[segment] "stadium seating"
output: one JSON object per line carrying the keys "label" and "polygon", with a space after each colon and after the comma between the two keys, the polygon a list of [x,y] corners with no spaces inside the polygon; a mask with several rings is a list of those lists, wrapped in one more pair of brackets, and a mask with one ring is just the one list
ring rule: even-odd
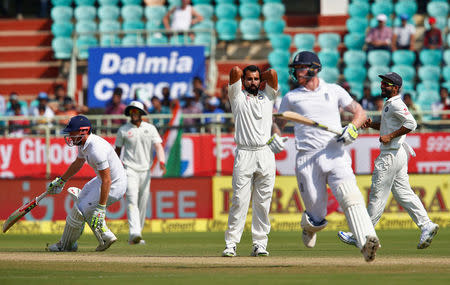
{"label": "stadium seating", "polygon": [[198,45],[202,45],[205,47],[205,51],[204,52],[205,56],[209,56],[210,54],[210,47],[212,39],[210,34],[198,34],[200,35],[196,35],[196,36],[193,43]]}
{"label": "stadium seating", "polygon": [[391,58],[391,54],[389,51],[383,50],[373,50],[369,52],[367,58],[368,61],[371,66],[377,65],[388,66],[390,63]]}
{"label": "stadium seating", "polygon": [[412,66],[406,65],[393,65],[390,70],[397,73],[402,77],[403,81],[413,81],[415,77],[415,70]]}
{"label": "stadium seating", "polygon": [[450,81],[450,66],[445,66],[442,71],[442,75],[445,81]]}
{"label": "stadium seating", "polygon": [[242,34],[242,38],[245,40],[251,40],[249,41],[255,40],[259,40],[261,36],[262,24],[260,20],[256,19],[242,19],[239,24],[239,28]]}
{"label": "stadium seating", "polygon": [[168,44],[168,40],[166,36],[161,34],[157,34],[159,35],[152,35],[148,37],[146,43],[149,45],[161,45]]}
{"label": "stadium seating", "polygon": [[442,51],[438,50],[431,50],[425,49],[421,51],[420,50],[419,56],[420,62],[424,65],[435,65],[440,66],[442,59]]}
{"label": "stadium seating", "polygon": [[286,34],[277,34],[279,35],[274,35],[270,37],[270,41],[273,49],[278,50],[289,51],[290,45],[291,45],[291,41],[292,39],[290,35]]}
{"label": "stadium seating", "polygon": [[100,39],[100,45],[103,46],[108,46],[119,45],[121,41],[117,34],[109,33],[106,32],[110,32],[119,31],[120,29],[120,24],[118,21],[114,20],[104,20],[106,21],[101,21],[99,25],[99,31],[102,32]]}
{"label": "stadium seating", "polygon": [[347,82],[358,82],[363,83],[366,77],[366,70],[364,67],[360,66],[351,66],[349,67],[345,67],[344,70],[344,76]]}
{"label": "stadium seating", "polygon": [[233,5],[235,4],[235,0],[215,0],[216,6],[218,5],[216,4],[233,4]]}
{"label": "stadium seating", "polygon": [[393,64],[402,65],[412,65],[414,64],[416,59],[416,55],[415,52],[408,50],[397,50],[393,52],[392,55]]}
{"label": "stadium seating", "polygon": [[418,82],[416,89],[418,93],[428,90],[430,90],[434,91],[439,92],[440,86],[438,82],[436,81],[423,81],[419,83]]}
{"label": "stadium seating", "polygon": [[396,15],[398,15],[407,14],[409,17],[411,19],[413,15],[417,12],[418,7],[416,2],[412,1],[404,1],[400,2],[397,2],[395,5],[395,11]]}
{"label": "stadium seating", "polygon": [[55,37],[52,41],[52,48],[54,52],[54,57],[57,59],[68,59],[70,58],[72,53],[73,43],[72,39],[67,37]]}
{"label": "stadium seating", "polygon": [[71,5],[73,1],[74,0],[51,0],[52,5],[56,7],[57,6],[71,6]]}
{"label": "stadium seating", "polygon": [[[436,22],[435,26],[441,30],[441,31],[445,29],[447,25],[447,17],[437,16],[436,18],[435,16]],[[428,20],[429,20],[429,17],[426,17],[424,21],[424,25],[425,29],[429,29],[430,27]]]}
{"label": "stadium seating", "polygon": [[318,53],[318,56],[320,60],[323,67],[337,67],[337,64],[339,60],[339,52],[336,50],[323,50]]}
{"label": "stadium seating", "polygon": [[355,95],[357,100],[359,100],[362,98],[363,94],[364,84],[361,82],[351,81],[347,83],[350,85],[351,92]]}
{"label": "stadium seating", "polygon": [[112,20],[118,20],[120,14],[120,10],[118,7],[109,5],[107,6],[102,6],[98,8],[98,17],[99,17],[101,21]]}
{"label": "stadium seating", "polygon": [[443,54],[443,58],[446,65],[450,65],[450,49],[448,49],[444,51]]}
{"label": "stadium seating", "polygon": [[88,48],[92,46],[98,46],[98,42],[96,38],[91,36],[81,36],[77,39],[76,44],[78,51],[78,58],[83,59],[87,59],[88,57]]}
{"label": "stadium seating", "polygon": [[436,66],[426,65],[419,67],[418,72],[418,76],[421,81],[435,81],[439,82],[440,78],[440,67]]}
{"label": "stadium seating", "polygon": [[264,30],[268,36],[269,37],[272,35],[280,34],[283,33],[286,23],[281,19],[275,20],[277,19],[273,19],[271,20],[265,20],[263,24]]}
{"label": "stadium seating", "polygon": [[336,33],[321,33],[320,35],[319,33],[318,40],[319,46],[323,49],[329,49],[336,50],[340,42],[340,35]]}
{"label": "stadium seating", "polygon": [[191,40],[189,36],[185,36],[182,34],[178,34],[180,35],[175,35],[170,38],[169,43],[172,44],[176,45],[180,45],[188,43],[191,43]]}
{"label": "stadium seating", "polygon": [[263,5],[262,12],[266,20],[267,19],[281,19],[285,12],[285,7],[283,4],[279,3],[266,3],[264,4]]}
{"label": "stadium seating", "polygon": [[364,66],[366,62],[366,53],[363,51],[351,50],[349,50],[344,53],[343,59],[346,66]]}
{"label": "stadium seating", "polygon": [[198,35],[202,34],[203,35],[209,35],[210,37],[211,33],[210,32],[206,32],[206,30],[210,30],[214,29],[214,22],[210,20],[204,20],[196,24],[191,28],[194,30],[195,30],[195,34]]}
{"label": "stadium seating", "polygon": [[304,50],[313,51],[314,46],[315,42],[315,35],[313,34],[306,33],[302,33],[300,34],[296,34],[294,37],[294,44],[298,50]]}
{"label": "stadium seating", "polygon": [[355,17],[366,18],[370,11],[370,6],[368,3],[360,2],[354,2],[349,4],[348,13],[349,14],[351,18]]}
{"label": "stadium seating", "polygon": [[95,19],[96,18],[97,10],[95,7],[91,6],[77,6],[74,11],[75,19],[78,21],[91,21]]}
{"label": "stadium seating", "polygon": [[212,0],[194,0],[191,2],[195,5],[202,4],[207,4],[211,5],[212,4]]}
{"label": "stadium seating", "polygon": [[51,10],[51,19],[56,22],[70,22],[72,18],[73,15],[73,11],[71,7],[61,6],[56,6],[58,7],[53,7]]}
{"label": "stadium seating", "polygon": [[271,66],[275,68],[280,67],[287,67],[289,63],[290,59],[290,54],[288,51],[284,50],[275,50],[271,52],[270,52],[268,56],[268,61]]}
{"label": "stadium seating", "polygon": [[375,17],[380,14],[384,14],[388,16],[393,13],[394,8],[393,4],[390,2],[376,2],[372,4],[371,9],[373,16]]}
{"label": "stadium seating", "polygon": [[344,43],[347,48],[347,49],[354,50],[362,50],[363,47],[365,43],[365,34],[354,33],[350,33],[344,36]]}
{"label": "stadium seating", "polygon": [[122,30],[127,31],[143,30],[145,26],[143,22],[141,21],[135,20],[137,21],[126,21],[122,23]]}
{"label": "stadium seating", "polygon": [[215,14],[218,19],[218,20],[227,19],[235,19],[235,18],[237,14],[237,9],[236,5],[232,4],[228,4],[226,3],[224,4],[220,4],[216,5],[215,10]]}
{"label": "stadium seating", "polygon": [[113,6],[117,6],[119,2],[119,0],[98,0],[99,4],[102,6],[109,6],[107,5]]}
{"label": "stadium seating", "polygon": [[329,83],[336,83],[339,77],[339,71],[337,68],[325,67],[318,73],[318,77]]}
{"label": "stadium seating", "polygon": [[76,6],[94,6],[94,5],[96,1],[97,0],[75,0]]}
{"label": "stadium seating", "polygon": [[237,31],[238,25],[236,20],[232,19],[223,19],[225,20],[220,20],[216,22],[216,28],[218,35],[219,40],[230,41],[235,40],[236,38]]}
{"label": "stadium seating", "polygon": [[371,82],[377,81],[378,82],[380,81],[380,77],[378,75],[389,73],[390,69],[388,66],[380,65],[373,65],[375,66],[371,66],[368,71],[368,77]]}
{"label": "stadium seating", "polygon": [[[204,19],[212,19],[212,18],[214,14],[214,8],[212,5],[206,4],[197,4],[199,5],[195,5],[194,8],[198,13],[202,15]],[[160,7],[165,7],[163,6],[159,6]],[[154,6],[154,7],[158,7],[158,6]],[[150,7],[152,6],[147,6]]]}
{"label": "stadium seating", "polygon": [[142,5],[143,0],[121,0],[121,1],[124,6],[129,5],[140,5],[138,6]]}
{"label": "stadium seating", "polygon": [[427,11],[430,16],[435,17],[447,17],[448,15],[449,8],[449,4],[445,2],[437,1],[434,2],[429,2],[427,5]]}
{"label": "stadium seating", "polygon": [[381,94],[381,86],[380,84],[381,80],[379,81],[374,81],[370,83],[370,88],[372,97],[373,96],[380,96]]}
{"label": "stadium seating", "polygon": [[73,24],[70,22],[54,22],[51,27],[52,34],[56,37],[71,37],[73,30]]}
{"label": "stadium seating", "polygon": [[261,11],[261,7],[259,4],[251,3],[246,3],[239,6],[239,14],[241,17],[241,19],[258,19],[260,15]]}
{"label": "stadium seating", "polygon": [[239,0],[239,2],[241,5],[249,3],[254,4],[258,4],[259,2],[259,0]]}
{"label": "stadium seating", "polygon": [[141,19],[143,15],[143,9],[141,6],[133,5],[127,5],[129,6],[124,6],[121,10],[121,15],[123,20],[128,21],[141,20]]}
{"label": "stadium seating", "polygon": [[97,24],[93,21],[78,21],[75,26],[75,31],[78,33],[88,33],[97,31]]}
{"label": "stadium seating", "polygon": [[354,17],[347,19],[346,24],[347,30],[351,33],[365,34],[365,32],[369,24],[368,20],[365,18],[352,18]]}

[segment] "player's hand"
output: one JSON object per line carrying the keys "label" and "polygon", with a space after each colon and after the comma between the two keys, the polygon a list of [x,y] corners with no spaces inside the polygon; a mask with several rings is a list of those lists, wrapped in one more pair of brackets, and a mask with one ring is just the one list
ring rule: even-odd
{"label": "player's hand", "polygon": [[366,120],[361,127],[363,129],[370,128],[372,121],[372,119],[371,118],[367,118]]}
{"label": "player's hand", "polygon": [[161,170],[163,175],[166,173],[166,167],[164,162],[160,161],[159,164]]}
{"label": "player's hand", "polygon": [[341,136],[339,136],[337,140],[338,142],[342,142],[344,145],[348,145],[354,142],[358,136],[358,132],[356,126],[351,123],[349,123],[343,130]]}
{"label": "player's hand", "polygon": [[65,181],[60,177],[58,177],[48,184],[47,189],[48,194],[54,195],[55,194],[59,194],[62,190],[64,187],[66,181]]}
{"label": "player's hand", "polygon": [[269,147],[275,154],[280,152],[284,150],[285,145],[285,141],[287,141],[288,137],[281,137],[277,134],[274,134],[267,143],[267,144]]}
{"label": "player's hand", "polygon": [[102,229],[103,227],[104,222],[105,218],[106,205],[104,205],[98,204],[93,213],[92,218],[90,223],[90,227],[93,229]]}
{"label": "player's hand", "polygon": [[380,137],[379,141],[384,144],[388,144],[392,139],[392,138],[389,134],[387,135],[380,136]]}

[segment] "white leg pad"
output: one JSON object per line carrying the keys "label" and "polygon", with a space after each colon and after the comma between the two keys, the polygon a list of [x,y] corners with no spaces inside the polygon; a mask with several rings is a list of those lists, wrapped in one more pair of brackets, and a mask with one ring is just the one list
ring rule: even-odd
{"label": "white leg pad", "polygon": [[76,205],[74,206],[69,214],[66,219],[66,223],[61,240],[61,246],[63,250],[71,250],[76,242],[82,234],[84,227],[84,218],[82,214]]}
{"label": "white leg pad", "polygon": [[357,186],[355,181],[346,181],[339,185],[335,194],[338,201],[345,214],[350,229],[357,241],[357,246],[361,249],[365,245],[367,236],[377,237],[376,236],[375,230],[367,211],[362,194]]}

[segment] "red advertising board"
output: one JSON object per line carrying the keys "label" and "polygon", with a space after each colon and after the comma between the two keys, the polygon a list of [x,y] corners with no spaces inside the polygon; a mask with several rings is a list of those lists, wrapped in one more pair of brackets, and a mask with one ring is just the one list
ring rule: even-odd
{"label": "red advertising board", "polygon": [[[212,183],[210,178],[167,178],[163,179],[152,179],[151,184],[151,199],[147,213],[147,218],[154,219],[212,218]],[[0,180],[1,186],[0,193],[1,197],[0,220],[4,220],[19,207],[45,191],[47,181],[42,179],[33,179],[29,180],[23,179],[4,179]],[[23,218],[30,221],[39,220],[64,220],[73,205],[72,199],[65,190],[57,195],[48,196],[41,201],[39,205]],[[107,209],[107,217],[111,219],[126,219],[126,200],[122,199]],[[77,187],[81,188],[89,179],[73,179],[68,182],[66,187]]]}

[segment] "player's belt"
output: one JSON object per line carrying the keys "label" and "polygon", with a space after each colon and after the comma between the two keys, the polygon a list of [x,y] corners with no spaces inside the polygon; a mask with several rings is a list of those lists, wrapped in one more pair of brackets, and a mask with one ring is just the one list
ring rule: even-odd
{"label": "player's belt", "polygon": [[263,145],[257,146],[250,146],[238,145],[237,147],[238,149],[247,150],[261,150],[269,146],[265,145],[267,144]]}

